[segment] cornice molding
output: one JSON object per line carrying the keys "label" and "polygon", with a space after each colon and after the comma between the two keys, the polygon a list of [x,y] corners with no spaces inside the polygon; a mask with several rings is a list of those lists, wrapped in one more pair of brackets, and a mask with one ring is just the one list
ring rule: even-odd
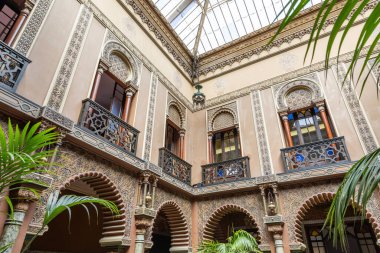
{"label": "cornice molding", "polygon": [[131,7],[135,14],[139,16],[142,23],[146,25],[149,31],[153,33],[158,41],[160,41],[163,46],[173,57],[184,70],[190,77],[192,74],[192,58],[189,52],[178,36],[176,36],[172,28],[164,20],[162,16],[160,16],[159,12],[149,1],[145,0],[118,0],[119,3],[123,5],[127,4]]}

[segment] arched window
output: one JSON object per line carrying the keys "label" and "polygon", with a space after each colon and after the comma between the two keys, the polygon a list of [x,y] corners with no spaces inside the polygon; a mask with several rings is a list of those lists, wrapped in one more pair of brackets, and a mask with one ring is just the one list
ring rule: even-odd
{"label": "arched window", "polygon": [[6,40],[20,13],[20,11],[18,7],[13,1],[10,0],[0,1],[0,38],[1,42]]}

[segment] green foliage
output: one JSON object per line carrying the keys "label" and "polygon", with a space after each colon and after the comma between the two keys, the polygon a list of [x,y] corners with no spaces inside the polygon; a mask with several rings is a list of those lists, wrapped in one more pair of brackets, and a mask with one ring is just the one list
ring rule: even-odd
{"label": "green foliage", "polygon": [[32,243],[36,238],[45,228],[50,222],[65,211],[67,211],[69,216],[69,221],[68,228],[70,231],[71,212],[71,208],[77,206],[82,206],[86,212],[90,224],[90,211],[87,205],[92,206],[98,217],[98,207],[94,204],[97,204],[108,209],[116,216],[120,214],[120,213],[117,207],[114,203],[110,201],[88,196],[84,196],[66,195],[59,196],[59,191],[54,191],[56,192],[51,193],[48,199],[44,218],[42,227],[36,234],[28,243],[25,247],[22,252],[26,252]]}
{"label": "green foliage", "polygon": [[255,239],[252,235],[247,232],[243,230],[237,230],[239,231],[234,231],[232,236],[227,239],[227,243],[221,243],[214,241],[207,241],[203,242],[201,246],[198,249],[198,253],[261,253],[258,247],[258,245]]}
{"label": "green foliage", "polygon": [[[37,123],[31,126],[28,122],[21,131],[18,125],[13,127],[10,120],[8,122],[8,130],[4,131],[0,125],[0,199],[5,198],[12,210],[11,202],[7,195],[7,190],[13,190],[17,189],[17,184],[32,182],[39,183],[32,180],[25,179],[26,176],[34,172],[38,172],[45,171],[44,166],[48,166],[48,158],[52,156],[55,150],[47,150],[46,147],[56,143],[58,135],[54,130],[54,128],[47,129],[42,131],[38,131],[41,123]],[[31,189],[32,192],[36,192]]]}
{"label": "green foliage", "polygon": [[347,244],[346,233],[344,218],[348,208],[352,206],[356,213],[361,213],[362,219],[365,219],[367,205],[373,193],[380,183],[380,149],[378,149],[373,152],[365,156],[353,165],[346,175],[337,192],[330,207],[324,226],[330,229],[330,235],[333,239],[333,243],[336,247],[339,241],[342,248],[346,248]]}
{"label": "green foliage", "polygon": [[[345,78],[352,77],[356,65],[362,54],[365,55],[363,64],[358,75],[357,84],[363,76],[368,62],[371,58],[375,57],[375,63],[372,68],[380,63],[380,53],[375,53],[375,49],[380,39],[379,26],[380,28],[380,2],[378,2],[366,20],[358,37],[352,60],[348,68]],[[341,51],[343,43],[347,37],[349,31],[353,26],[364,9],[373,0],[364,0],[360,1],[354,0],[346,0],[344,5],[336,19],[332,28],[328,41],[325,54],[325,69],[327,70],[330,65],[330,58],[335,44],[338,43],[337,53],[339,62],[339,55]],[[321,4],[314,23],[308,42],[304,60],[306,61],[307,56],[311,55],[311,62],[313,61],[320,36],[326,22],[334,10],[334,6],[342,2],[337,0],[324,0]],[[290,0],[279,15],[285,12],[285,17],[282,21],[275,35],[269,43],[273,42],[277,37],[297,16],[312,0]],[[369,71],[364,78],[361,89],[361,94],[367,81],[371,72]],[[377,76],[377,83],[380,84],[380,76]],[[367,51],[364,50],[367,45],[370,45]],[[342,31],[342,36],[340,37],[340,31]]]}

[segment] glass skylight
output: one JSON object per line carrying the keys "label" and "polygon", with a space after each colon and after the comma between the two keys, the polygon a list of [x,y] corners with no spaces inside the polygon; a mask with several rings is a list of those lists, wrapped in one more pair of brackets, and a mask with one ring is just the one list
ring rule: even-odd
{"label": "glass skylight", "polygon": [[[205,7],[205,0],[152,0],[157,7],[190,51],[194,53],[201,54],[209,51],[232,41],[268,25],[273,22],[278,14],[290,0],[209,0],[207,9],[205,12],[205,16],[198,47],[194,50],[198,33]],[[312,0],[306,8],[310,7],[321,2],[321,0]],[[280,14],[279,19],[283,18],[285,14]]]}

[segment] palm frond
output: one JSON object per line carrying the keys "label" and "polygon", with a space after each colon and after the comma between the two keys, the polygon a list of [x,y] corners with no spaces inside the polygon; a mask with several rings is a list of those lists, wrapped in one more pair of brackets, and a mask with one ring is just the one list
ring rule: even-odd
{"label": "palm frond", "polygon": [[[360,58],[364,55],[364,62],[357,79],[356,83],[357,85],[370,59],[376,57],[376,64],[380,54],[376,51],[380,38],[379,31],[380,23],[380,2],[377,2],[375,6],[365,21],[359,36],[357,40],[355,49],[344,80],[353,75],[354,70]],[[341,9],[332,27],[328,40],[325,53],[325,68],[327,72],[330,65],[330,60],[335,44],[338,43],[337,54],[338,61],[344,41],[346,41],[348,33],[363,12],[369,4],[375,4],[372,0],[364,0],[360,1],[354,0],[347,0]],[[321,37],[321,33],[325,27],[326,22],[335,10],[335,6],[341,1],[335,0],[324,0],[321,4],[315,19],[308,41],[304,59],[304,62],[310,54],[310,62],[313,61],[318,42]],[[285,12],[285,16],[274,35],[269,42],[269,44],[273,42],[288,25],[293,22],[304,9],[312,0],[291,0],[283,9],[281,13]],[[361,92],[362,93],[369,75],[367,75],[364,82],[362,83]],[[380,75],[376,80],[379,84]],[[340,39],[337,38],[342,34]]]}
{"label": "palm frond", "polygon": [[17,184],[34,181],[32,180],[26,180],[24,177],[34,172],[45,171],[44,166],[48,166],[48,158],[53,155],[54,151],[45,148],[57,142],[58,134],[51,128],[45,130],[39,131],[41,123],[37,123],[31,126],[28,122],[21,131],[18,125],[14,127],[9,119],[7,132],[0,125],[0,193],[2,193],[9,188],[10,190]]}
{"label": "palm frond", "polygon": [[0,246],[0,253],[4,253],[8,251],[7,250],[14,244],[7,244],[9,245]]}
{"label": "palm frond", "polygon": [[362,220],[365,220],[366,210],[367,206],[372,195],[380,182],[380,149],[378,149],[365,156],[353,165],[351,169],[346,174],[333,200],[328,213],[324,226],[330,229],[330,235],[333,239],[334,246],[338,246],[338,242],[340,242],[340,246],[345,250],[347,243],[344,219],[348,208],[352,206],[355,212],[361,214]]}
{"label": "palm frond", "polygon": [[68,227],[70,230],[71,212],[71,208],[77,206],[82,206],[86,212],[90,224],[90,213],[88,207],[85,205],[90,205],[94,208],[96,212],[96,216],[98,216],[98,207],[94,204],[97,204],[110,210],[115,217],[120,214],[118,207],[114,203],[110,201],[88,196],[62,195],[61,197],[59,191],[55,191],[49,195],[48,200],[46,205],[46,209],[42,227],[27,244],[21,252],[26,252],[29,248],[32,243],[39,235],[50,222],[65,211],[67,211],[69,216],[69,222]]}

